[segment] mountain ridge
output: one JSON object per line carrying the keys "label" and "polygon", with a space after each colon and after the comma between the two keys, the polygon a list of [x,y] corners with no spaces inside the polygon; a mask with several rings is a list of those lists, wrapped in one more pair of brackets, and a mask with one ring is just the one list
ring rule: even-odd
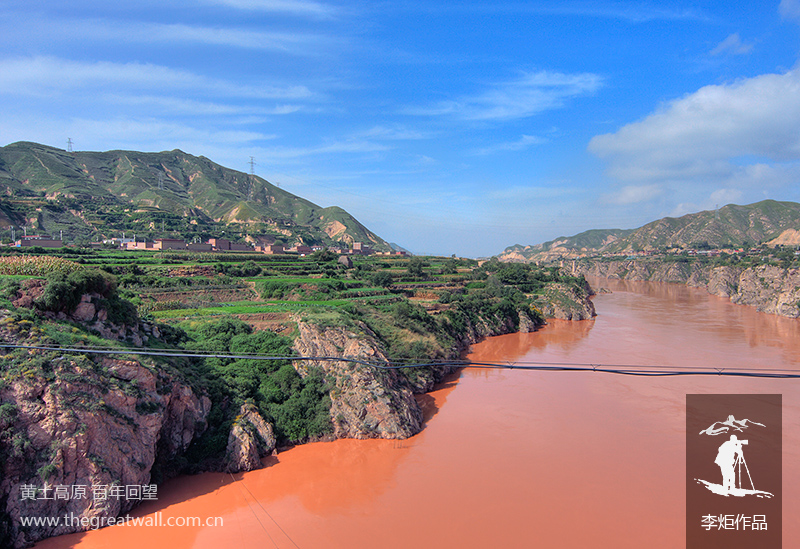
{"label": "mountain ridge", "polygon": [[507,261],[545,261],[562,258],[573,258],[597,255],[618,255],[654,252],[679,251],[690,249],[717,249],[746,247],[761,244],[795,232],[800,228],[800,203],[765,200],[753,204],[741,205],[730,204],[716,210],[708,210],[677,217],[666,217],[653,221],[635,229],[593,229],[568,237],[564,236],[540,244],[523,246],[518,244],[508,247],[499,255],[499,259]]}
{"label": "mountain ridge", "polygon": [[160,236],[178,236],[189,239],[224,235],[242,239],[258,234],[268,240],[288,243],[331,245],[361,242],[379,251],[391,251],[390,245],[341,208],[334,206],[324,208],[272,184],[260,177],[224,167],[203,156],[195,156],[180,150],[149,152],[117,150],[98,152],[71,152],[38,143],[20,141],[0,148],[0,227],[30,226],[33,230],[55,234],[62,230],[67,240],[82,242],[114,236],[124,230],[145,238]]}

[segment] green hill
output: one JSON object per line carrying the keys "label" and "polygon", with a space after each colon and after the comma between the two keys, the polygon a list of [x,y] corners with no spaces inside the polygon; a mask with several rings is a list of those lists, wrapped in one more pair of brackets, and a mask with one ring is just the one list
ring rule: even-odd
{"label": "green hill", "polygon": [[323,208],[273,185],[262,178],[223,167],[202,156],[198,157],[177,150],[154,153],[129,151],[71,152],[30,142],[18,142],[0,148],[0,227],[25,226],[31,231],[58,235],[62,230],[66,242],[83,242],[120,235],[124,231],[141,238],[182,237],[188,240],[223,235],[231,239],[259,236],[287,244],[295,243],[328,245],[361,242],[378,250],[391,250],[388,244],[339,207]]}
{"label": "green hill", "polygon": [[717,210],[694,213],[677,218],[667,217],[654,221],[636,229],[626,230],[615,229],[587,231],[571,237],[563,237],[537,245],[525,246],[518,245],[507,247],[499,258],[511,261],[544,261],[561,257],[574,257],[603,254],[620,254],[653,251],[736,248],[761,244],[776,238],[785,231],[800,229],[800,204],[792,202],[778,202],[771,199],[748,205],[727,205]]}

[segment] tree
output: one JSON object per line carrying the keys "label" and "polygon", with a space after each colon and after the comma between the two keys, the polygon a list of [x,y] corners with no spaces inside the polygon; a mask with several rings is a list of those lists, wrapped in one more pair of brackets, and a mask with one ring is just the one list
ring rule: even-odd
{"label": "tree", "polygon": [[393,278],[390,272],[384,271],[380,271],[371,275],[370,280],[373,285],[381,287],[386,288],[390,287],[393,283]]}
{"label": "tree", "polygon": [[417,257],[413,257],[409,260],[408,267],[408,274],[413,277],[419,279],[424,279],[425,277],[424,267],[429,265],[421,258]]}

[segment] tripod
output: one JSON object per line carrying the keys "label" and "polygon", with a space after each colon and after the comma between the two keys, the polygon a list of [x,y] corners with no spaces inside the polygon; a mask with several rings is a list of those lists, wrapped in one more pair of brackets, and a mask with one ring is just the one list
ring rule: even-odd
{"label": "tripod", "polygon": [[745,469],[745,470],[750,481],[751,487],[754,491],[755,489],[747,464],[741,451],[737,453],[736,460],[734,464],[734,468],[738,471],[738,488],[743,490],[741,475],[741,470],[743,464]]}

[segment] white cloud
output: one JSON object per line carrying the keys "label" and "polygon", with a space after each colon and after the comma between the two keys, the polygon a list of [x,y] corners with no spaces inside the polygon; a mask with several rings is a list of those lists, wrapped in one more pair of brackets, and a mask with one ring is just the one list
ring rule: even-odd
{"label": "white cloud", "polygon": [[673,209],[668,215],[668,217],[681,217],[687,214],[691,213],[695,213],[704,209],[693,203],[683,203],[683,202],[676,205]]}
{"label": "white cloud", "polygon": [[390,149],[387,146],[366,140],[345,140],[343,141],[336,141],[313,147],[277,147],[264,149],[262,154],[273,160],[287,160],[334,153],[355,153],[353,154],[382,152]]}
{"label": "white cloud", "polygon": [[610,201],[617,204],[625,205],[636,204],[649,201],[664,193],[663,188],[659,185],[652,184],[650,185],[634,185],[626,186],[610,197]]}
{"label": "white cloud", "polygon": [[486,2],[479,4],[464,2],[439,3],[433,2],[419,2],[402,7],[433,14],[452,13],[476,13],[492,15],[500,14],[505,15],[509,14],[571,16],[620,20],[632,23],[645,23],[653,21],[694,20],[706,21],[711,19],[699,10],[688,8],[674,8],[658,5],[635,2],[589,2],[581,0],[573,2],[564,0],[557,2]]}
{"label": "white cloud", "polygon": [[779,12],[781,16],[787,19],[791,19],[800,20],[800,0],[781,0],[779,7]]}
{"label": "white cloud", "polygon": [[88,23],[95,29],[94,36],[100,35],[108,39],[142,42],[199,43],[215,46],[228,46],[249,49],[276,51],[302,55],[314,55],[330,50],[334,40],[327,36],[295,32],[271,32],[255,31],[239,28],[220,28],[193,26],[181,24],[153,24],[119,25],[102,21],[98,24]]}
{"label": "white cloud", "polygon": [[430,132],[424,132],[419,130],[407,128],[403,126],[394,126],[390,127],[382,126],[375,126],[365,131],[355,135],[358,137],[388,140],[422,140],[432,138],[434,134]]}
{"label": "white cloud", "polygon": [[334,6],[308,0],[206,0],[206,2],[232,8],[253,11],[281,13],[304,16],[329,17],[340,11]]}
{"label": "white cloud", "polygon": [[11,115],[0,120],[0,137],[12,140],[27,140],[64,147],[67,135],[72,138],[77,150],[94,150],[127,149],[150,151],[168,150],[180,148],[193,154],[203,154],[219,162],[231,156],[230,151],[239,151],[255,142],[274,139],[276,136],[245,130],[236,130],[194,126],[188,123],[147,118],[118,117],[107,119],[73,118],[38,118],[33,124],[29,117]]}
{"label": "white cloud", "polygon": [[275,99],[298,99],[311,97],[311,93],[305,86],[297,85],[284,87],[243,85],[210,78],[192,73],[152,64],[99,62],[87,63],[52,57],[34,57],[30,58],[16,58],[0,60],[0,93],[43,97],[67,94],[82,89],[92,90],[92,95],[106,89],[118,88],[132,92],[143,90],[200,90],[207,95],[226,95],[242,98]]}
{"label": "white cloud", "polygon": [[718,182],[741,176],[752,165],[758,163],[777,166],[800,159],[800,71],[793,70],[782,74],[767,74],[724,85],[707,86],[682,98],[670,102],[642,120],[624,126],[615,133],[595,136],[589,143],[589,150],[598,156],[609,161],[609,175],[639,184],[669,181],[678,182]]}
{"label": "white cloud", "polygon": [[263,116],[291,114],[303,110],[302,105],[278,104],[270,107],[245,105],[238,105],[178,98],[146,95],[135,96],[117,95],[108,95],[103,97],[110,103],[148,108],[148,113],[152,114],[159,111],[172,116],[189,114],[195,116],[236,115]]}
{"label": "white cloud", "polygon": [[558,14],[617,19],[638,23],[665,20],[707,20],[708,17],[693,9],[673,9],[666,7],[631,2],[627,3],[578,3],[556,2],[541,8],[543,12]]}
{"label": "white cloud", "polygon": [[562,107],[568,99],[593,93],[601,87],[603,82],[599,75],[588,73],[567,74],[554,72],[541,71],[536,73],[525,73],[515,80],[494,84],[487,90],[478,94],[441,102],[429,107],[409,109],[408,114],[433,116],[446,115],[468,120],[509,120],[529,117],[544,111]]}
{"label": "white cloud", "polygon": [[487,155],[499,152],[512,151],[519,151],[524,150],[532,146],[548,142],[547,140],[538,136],[522,135],[520,139],[515,141],[498,143],[475,151],[475,154],[482,155]]}
{"label": "white cloud", "polygon": [[715,205],[726,205],[738,201],[743,195],[742,191],[738,189],[722,188],[711,193],[710,200]]}
{"label": "white cloud", "polygon": [[748,53],[752,50],[753,46],[752,44],[747,44],[742,42],[738,33],[735,33],[730,35],[711,50],[710,55],[715,56],[725,54],[739,55]]}
{"label": "white cloud", "polygon": [[486,194],[486,198],[493,200],[501,201],[507,209],[511,206],[529,202],[568,196],[580,195],[583,191],[579,187],[566,185],[562,183],[556,186],[515,186],[491,191]]}

